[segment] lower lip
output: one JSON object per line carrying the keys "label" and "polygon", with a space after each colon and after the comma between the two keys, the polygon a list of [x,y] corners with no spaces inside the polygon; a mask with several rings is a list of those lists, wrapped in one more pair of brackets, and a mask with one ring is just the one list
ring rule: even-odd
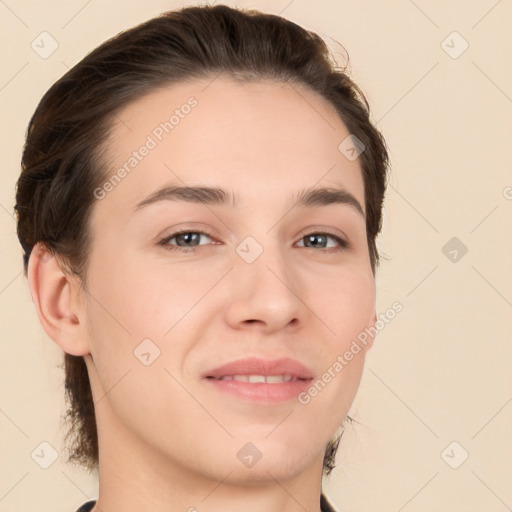
{"label": "lower lip", "polygon": [[265,404],[274,404],[289,401],[293,399],[297,399],[298,394],[306,390],[313,379],[301,380],[278,383],[251,383],[243,381],[229,380],[222,380],[210,378],[206,379],[218,390],[247,401]]}

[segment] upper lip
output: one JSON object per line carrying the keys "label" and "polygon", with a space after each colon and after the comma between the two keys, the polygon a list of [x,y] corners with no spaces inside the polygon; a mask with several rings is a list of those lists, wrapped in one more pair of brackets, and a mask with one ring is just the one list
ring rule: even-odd
{"label": "upper lip", "polygon": [[261,375],[265,376],[278,375],[290,375],[297,378],[304,379],[309,379],[313,378],[313,374],[311,370],[296,360],[289,358],[269,359],[265,359],[254,357],[250,357],[233,361],[206,372],[201,376],[204,378],[208,377],[219,378],[232,375]]}

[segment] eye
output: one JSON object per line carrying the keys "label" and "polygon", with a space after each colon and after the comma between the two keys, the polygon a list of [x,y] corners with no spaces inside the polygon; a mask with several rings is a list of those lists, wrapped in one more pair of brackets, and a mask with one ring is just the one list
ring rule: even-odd
{"label": "eye", "polygon": [[[171,234],[158,242],[159,245],[170,251],[192,252],[198,247],[202,245],[207,245],[213,241],[212,237],[206,233],[201,231],[191,231],[183,230]],[[330,252],[340,251],[349,248],[348,242],[342,238],[331,233],[317,232],[312,232],[302,237],[297,243],[299,247],[324,249]],[[205,239],[211,241],[201,244],[200,242]]]}
{"label": "eye", "polygon": [[[334,249],[334,251],[341,250],[348,248],[348,242],[342,238],[336,235],[329,233],[315,232],[306,235],[302,237],[298,243],[303,242],[303,246],[302,244],[301,247],[311,248],[330,249]],[[329,245],[329,239],[335,243]]]}
{"label": "eye", "polygon": [[211,241],[211,237],[207,234],[201,231],[180,231],[172,234],[159,241],[158,244],[168,250],[189,251],[200,245],[205,245],[200,243],[202,237],[205,237]]}

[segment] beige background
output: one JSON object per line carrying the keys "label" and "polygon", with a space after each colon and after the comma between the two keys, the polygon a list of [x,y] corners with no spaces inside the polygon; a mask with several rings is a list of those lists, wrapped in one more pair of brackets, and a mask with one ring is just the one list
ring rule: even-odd
{"label": "beige background", "polygon": [[[512,311],[512,140],[511,1],[350,1],[263,0],[236,4],[282,15],[326,37],[335,51],[340,51],[334,40],[343,44],[350,54],[352,74],[369,98],[375,119],[390,145],[393,169],[385,210],[385,224],[379,247],[386,257],[378,272],[378,308],[383,312],[396,300],[405,308],[380,334],[368,358],[362,383],[351,413],[359,422],[349,428],[339,450],[339,465],[325,489],[340,510],[347,512],[504,511],[512,508],[512,344],[510,339]],[[15,186],[26,125],[42,94],[59,76],[107,37],[168,9],[191,3],[159,0],[140,2],[84,0],[0,1],[2,70],[0,84],[2,157],[0,199],[0,284],[1,382],[0,415],[1,443],[0,510],[9,512],[54,510],[69,511],[98,494],[96,478],[59,460],[43,470],[30,455],[45,440],[60,453],[62,445],[63,376],[60,351],[40,327],[21,269],[21,251],[16,239],[13,212]],[[60,46],[48,59],[42,59],[30,46],[42,31],[48,31]],[[453,263],[441,249],[454,236],[469,249]],[[450,467],[460,461],[465,449],[470,456],[457,470]],[[455,31],[470,45],[457,59],[464,42]],[[442,458],[442,452],[455,440],[460,446],[450,447]]]}

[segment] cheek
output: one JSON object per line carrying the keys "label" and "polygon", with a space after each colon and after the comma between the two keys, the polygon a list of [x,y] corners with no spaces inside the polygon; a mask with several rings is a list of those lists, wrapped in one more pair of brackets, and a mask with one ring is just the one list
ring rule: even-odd
{"label": "cheek", "polygon": [[318,316],[333,335],[325,337],[329,344],[330,350],[346,350],[353,340],[370,325],[372,324],[375,311],[375,287],[373,275],[370,271],[354,266],[347,266],[321,280],[316,279],[307,286],[311,290],[310,297],[314,311],[319,311]]}
{"label": "cheek", "polygon": [[172,376],[182,379],[171,363],[179,364],[186,350],[187,337],[175,338],[171,348],[169,342],[172,334],[164,336],[186,313],[192,300],[197,301],[194,285],[181,287],[179,282],[162,280],[162,273],[142,269],[139,265],[124,259],[117,259],[115,267],[108,265],[106,258],[98,258],[98,263],[91,263],[89,275],[88,314],[88,323],[92,357],[94,361],[94,378],[96,385],[98,414],[108,417],[113,414],[125,425],[142,438],[148,435],[148,421],[152,422],[164,417],[168,422],[180,424],[180,416],[190,407],[189,414],[198,414],[193,408],[194,402],[189,399]]}
{"label": "cheek", "polygon": [[116,332],[122,339],[128,336],[133,343],[146,338],[161,339],[191,311],[200,298],[206,294],[218,278],[208,269],[201,273],[184,271],[177,265],[171,268],[159,262],[154,263],[128,254],[113,258],[104,250],[102,255],[98,250],[95,260],[91,262],[89,274],[90,278],[90,301],[93,320],[98,323],[101,330],[108,329],[111,333]]}
{"label": "cheek", "polygon": [[[201,332],[201,318],[208,315],[212,306],[208,301],[200,301],[218,280],[218,275],[210,268],[200,274],[182,273],[177,266],[173,268],[152,266],[135,258],[119,257],[110,265],[108,256],[104,255],[91,262],[89,274],[88,322],[91,351],[103,392],[117,386],[120,380],[117,406],[121,415],[129,416],[129,410],[122,413],[122,397],[128,398],[128,403],[144,404],[148,406],[158,399],[155,390],[164,389],[169,386],[179,388],[164,369],[178,376],[187,354],[195,344],[197,332]],[[144,360],[151,361],[149,366],[144,366]]]}
{"label": "cheek", "polygon": [[307,303],[318,318],[316,329],[320,329],[326,334],[318,337],[315,347],[323,364],[322,372],[303,395],[299,397],[299,402],[304,405],[310,417],[323,417],[328,431],[333,433],[348,412],[357,391],[363,370],[367,346],[357,338],[368,327],[373,324],[375,309],[375,287],[373,274],[362,266],[345,266],[326,276],[315,275],[315,279],[308,279],[304,287],[309,291]]}

